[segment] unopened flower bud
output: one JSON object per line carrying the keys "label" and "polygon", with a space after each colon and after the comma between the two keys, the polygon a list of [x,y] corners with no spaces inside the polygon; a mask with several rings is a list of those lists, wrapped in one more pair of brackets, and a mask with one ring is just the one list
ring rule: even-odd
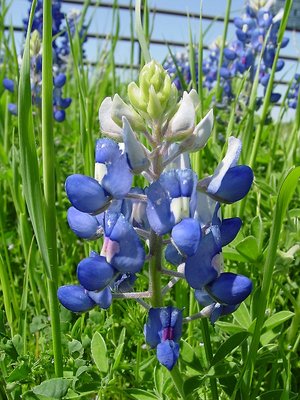
{"label": "unopened flower bud", "polygon": [[176,87],[172,84],[169,76],[162,66],[155,61],[151,61],[150,63],[146,64],[140,72],[139,81],[139,87],[134,83],[130,83],[128,87],[128,96],[131,103],[139,112],[148,114],[152,120],[158,121],[164,114],[168,114],[174,112],[173,108],[177,101],[178,93]]}

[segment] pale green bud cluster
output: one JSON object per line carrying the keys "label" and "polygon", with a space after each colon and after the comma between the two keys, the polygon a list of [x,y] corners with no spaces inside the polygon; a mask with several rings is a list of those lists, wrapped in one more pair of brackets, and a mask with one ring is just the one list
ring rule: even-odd
{"label": "pale green bud cluster", "polygon": [[172,113],[177,102],[178,94],[176,86],[172,84],[171,79],[166,70],[161,65],[154,61],[152,61],[145,65],[141,71],[139,77],[139,87],[136,83],[131,82],[128,87],[128,96],[132,106],[142,114],[146,115],[154,121],[160,121],[167,118]]}
{"label": "pale green bud cluster", "polygon": [[[164,68],[154,60],[142,67],[139,77],[139,86],[132,81],[128,86],[128,96],[131,104],[126,104],[118,94],[104,99],[99,109],[99,119],[101,132],[112,139],[124,144],[126,153],[133,173],[140,173],[149,169],[149,147],[156,148],[160,151],[159,155],[171,161],[181,154],[187,151],[194,152],[204,147],[211,133],[214,119],[212,109],[208,112],[202,120],[198,122],[198,112],[200,105],[200,98],[194,89],[188,93],[184,92],[182,98],[178,100],[178,92]],[[148,143],[148,148],[140,140],[140,135],[143,135]],[[168,151],[172,148],[171,153]]]}

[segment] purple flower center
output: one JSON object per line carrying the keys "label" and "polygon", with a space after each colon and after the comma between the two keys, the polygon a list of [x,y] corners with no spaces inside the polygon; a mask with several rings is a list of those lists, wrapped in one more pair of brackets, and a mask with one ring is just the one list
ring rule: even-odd
{"label": "purple flower center", "polygon": [[169,340],[173,340],[174,338],[174,328],[170,327],[167,327],[163,329],[162,334],[162,341]]}

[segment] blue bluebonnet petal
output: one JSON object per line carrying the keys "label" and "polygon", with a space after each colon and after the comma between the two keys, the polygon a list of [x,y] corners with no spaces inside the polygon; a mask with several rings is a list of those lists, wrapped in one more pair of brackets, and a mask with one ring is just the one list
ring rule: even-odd
{"label": "blue bluebonnet petal", "polygon": [[210,178],[209,183],[207,190],[208,193],[213,194],[217,192],[221,185],[222,181],[228,170],[236,165],[240,155],[242,147],[242,144],[240,140],[234,137],[229,137],[228,142],[228,148],[225,156],[220,163],[216,169],[212,177]]}
{"label": "blue bluebonnet petal", "polygon": [[134,284],[137,278],[137,276],[135,274],[131,273],[123,273],[125,274],[120,273],[115,279],[115,280],[112,286],[112,289],[117,292],[126,292],[131,291]]}
{"label": "blue bluebonnet petal", "polygon": [[252,283],[250,279],[242,275],[232,274],[234,273],[222,273],[220,276],[210,283],[206,285],[206,289],[211,296],[218,302],[224,304],[231,305],[235,305],[240,303],[246,299],[250,294],[252,290]]}
{"label": "blue bluebonnet petal", "polygon": [[105,138],[101,138],[103,139],[99,139],[96,141],[95,152],[95,162],[106,164],[104,163],[112,163],[115,159],[119,157],[121,153],[118,145],[115,141]]}
{"label": "blue bluebonnet petal", "polygon": [[146,211],[148,220],[151,227],[158,235],[162,235],[170,232],[175,223],[175,219],[173,214],[170,209],[170,200],[169,196],[167,192],[158,180],[150,185],[147,193],[148,199]]}
{"label": "blue bluebonnet petal", "polygon": [[176,342],[180,340],[182,333],[182,310],[180,310],[174,307],[169,306],[170,318],[170,327],[173,329],[172,334],[172,340],[174,340]]}
{"label": "blue bluebonnet petal", "polygon": [[108,207],[110,198],[108,194],[104,191],[100,184],[95,179],[79,174],[75,174],[68,177],[65,184],[66,192],[71,203],[76,208],[80,211],[88,213],[95,214],[102,212],[104,209]]}
{"label": "blue bluebonnet petal", "polygon": [[90,291],[103,290],[110,282],[114,276],[116,272],[114,268],[108,263],[106,261],[105,257],[101,256],[94,256],[83,259],[78,265],[77,270],[77,276],[80,283],[84,288]]}
{"label": "blue bluebonnet petal", "polygon": [[106,228],[109,222],[105,220],[105,236],[109,236],[109,240],[119,244],[119,251],[114,252],[114,253],[109,261],[118,271],[136,273],[142,268],[145,260],[145,252],[142,244],[132,225],[128,222],[122,214],[110,215],[114,213],[108,212],[110,219],[115,221],[114,226],[109,227],[110,233],[107,235]]}
{"label": "blue bluebonnet petal", "polygon": [[192,256],[196,251],[198,247],[201,236],[201,231],[199,223],[197,220],[190,218],[185,218],[180,223],[176,224],[172,230],[172,234],[171,235],[174,242],[178,249],[183,253],[188,256]]}
{"label": "blue bluebonnet petal", "polygon": [[183,219],[192,216],[196,208],[197,198],[196,190],[197,178],[196,174],[191,169],[186,169],[184,170],[171,170],[163,173],[157,181],[151,184],[147,192],[148,198],[148,202],[146,211],[150,225],[155,232],[160,235],[164,234],[170,231],[174,225]]}
{"label": "blue bluebonnet petal", "polygon": [[121,155],[118,159],[114,160],[111,164],[107,165],[107,174],[103,177],[102,184],[103,188],[109,193],[116,199],[120,199],[124,198],[131,188],[133,176],[129,168],[125,155]]}
{"label": "blue bluebonnet petal", "polygon": [[115,199],[122,199],[130,190],[132,182],[132,177],[125,155],[122,154],[117,143],[110,139],[98,139],[96,143],[95,158],[96,163],[95,168],[95,174],[96,178],[106,191],[112,195]]}
{"label": "blue bluebonnet petal", "polygon": [[60,73],[55,77],[54,78],[54,86],[58,88],[62,88],[65,85],[66,81],[66,75],[64,73]]}
{"label": "blue bluebonnet petal", "polygon": [[92,291],[88,291],[88,294],[89,296],[100,308],[105,309],[109,308],[112,302],[112,295],[111,290],[108,286],[101,291],[100,292]]}
{"label": "blue bluebonnet petal", "polygon": [[217,303],[215,303],[213,309],[212,308],[210,316],[209,318],[212,325],[216,324],[215,323],[219,318],[222,314],[222,310],[223,306],[221,304]]}
{"label": "blue bluebonnet petal", "polygon": [[95,302],[90,298],[86,290],[82,286],[76,285],[66,285],[58,288],[57,294],[60,302],[64,307],[73,312],[83,312],[87,311],[91,309],[95,306]]}
{"label": "blue bluebonnet petal", "polygon": [[210,320],[211,324],[215,324],[216,321],[222,316],[230,314],[234,312],[238,308],[240,304],[232,305],[225,305],[217,303],[216,303],[212,311],[210,316]]}
{"label": "blue bluebonnet petal", "polygon": [[[170,170],[170,171],[163,173],[158,180],[171,199],[176,198],[181,196],[180,183],[177,173],[178,170]],[[152,186],[150,186],[149,191],[151,187]]]}
{"label": "blue bluebonnet petal", "polygon": [[14,92],[14,81],[10,79],[6,78],[3,79],[3,84],[4,88],[12,93]]}
{"label": "blue bluebonnet petal", "polygon": [[89,215],[91,214],[84,213],[78,210],[74,207],[70,207],[67,212],[67,217],[68,223],[73,232],[79,237],[85,239],[91,239],[89,240],[95,239],[100,236],[100,225],[99,220],[94,216]]}
{"label": "blue bluebonnet petal", "polygon": [[234,240],[238,233],[242,225],[242,220],[237,217],[233,217],[235,218],[223,219],[220,228],[221,237],[222,247],[225,246]]}
{"label": "blue bluebonnet petal", "polygon": [[159,332],[161,331],[162,327],[162,323],[160,318],[161,310],[160,308],[151,308],[149,311],[147,321],[145,325],[144,326],[144,332],[146,343],[150,345],[153,348],[157,346],[160,342],[160,337]]}
{"label": "blue bluebonnet petal", "polygon": [[157,358],[160,363],[165,366],[168,370],[172,370],[178,359],[179,355],[179,345],[173,341],[171,340],[167,340],[157,345]]}
{"label": "blue bluebonnet petal", "polygon": [[168,244],[165,251],[165,259],[170,263],[176,266],[177,266],[184,262],[185,261],[185,257],[178,252],[174,245],[170,244]]}
{"label": "blue bluebonnet petal", "polygon": [[231,168],[227,171],[217,192],[214,193],[212,197],[217,200],[224,203],[232,203],[238,201],[246,196],[250,189],[254,178],[252,169],[246,165],[240,165]]}
{"label": "blue bluebonnet petal", "polygon": [[213,303],[214,303],[214,301],[209,295],[206,291],[205,288],[200,288],[202,289],[196,289],[194,293],[196,299],[201,306],[205,307]]}
{"label": "blue bluebonnet petal", "polygon": [[212,281],[218,276],[218,272],[213,265],[214,257],[218,255],[221,251],[221,240],[219,231],[219,227],[213,226],[209,233],[202,237],[198,248],[196,252],[192,257],[188,257],[186,261],[185,268],[185,276],[187,281],[190,286],[196,289],[201,289],[203,286]]}

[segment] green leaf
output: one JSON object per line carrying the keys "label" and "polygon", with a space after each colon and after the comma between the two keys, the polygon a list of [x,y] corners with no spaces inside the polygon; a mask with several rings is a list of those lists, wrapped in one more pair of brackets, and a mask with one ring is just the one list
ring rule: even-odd
{"label": "green leaf", "polygon": [[261,335],[260,337],[260,341],[262,345],[262,346],[266,346],[268,344],[279,335],[280,331],[280,329],[276,331],[278,332],[272,331],[274,330],[269,330]]}
{"label": "green leaf", "polygon": [[193,362],[195,356],[194,349],[184,340],[182,340],[181,358],[186,362],[189,363]]}
{"label": "green leaf", "polygon": [[255,237],[253,236],[248,236],[236,245],[236,250],[248,260],[248,261],[253,262],[257,260],[259,256],[259,249],[257,241]]}
{"label": "green leaf", "polygon": [[237,347],[240,346],[243,341],[249,336],[249,332],[239,332],[229,338],[221,345],[211,361],[212,366],[221,361],[230,353]]}
{"label": "green leaf", "polygon": [[65,396],[71,383],[71,381],[64,378],[55,378],[44,381],[40,384],[32,389],[33,393],[37,395],[41,395],[52,398],[53,399],[60,399],[64,396]]}
{"label": "green leaf", "polygon": [[187,341],[182,340],[181,353],[180,351],[181,359],[184,363],[185,363],[191,368],[199,372],[199,371],[203,370],[203,366],[202,366],[199,358],[196,354],[195,351],[191,345],[186,342]]}
{"label": "green leaf", "polygon": [[190,393],[191,394],[200,387],[202,383],[205,378],[204,376],[196,376],[189,378],[184,381],[183,388],[184,393],[187,397]]}
{"label": "green leaf", "polygon": [[163,385],[165,380],[164,378],[164,374],[163,369],[156,365],[154,369],[154,373],[153,375],[155,387],[156,391],[160,394],[164,393],[163,392]]}
{"label": "green leaf", "polygon": [[126,328],[123,328],[120,335],[118,345],[115,351],[114,356],[114,361],[115,359],[112,369],[113,367],[113,370],[117,369],[120,363],[123,351],[124,344],[126,332]]}
{"label": "green leaf", "polygon": [[264,230],[262,220],[260,216],[258,215],[256,216],[255,216],[251,224],[251,232],[253,236],[257,239],[258,246],[259,248],[259,252],[260,252],[262,247],[264,234]]}
{"label": "green leaf", "polygon": [[249,260],[237,251],[237,250],[227,246],[223,249],[225,250],[222,249],[222,253],[224,257],[224,259],[231,261],[243,262],[247,262]]}
{"label": "green leaf", "polygon": [[6,379],[7,382],[9,383],[13,382],[20,381],[25,378],[28,378],[28,374],[31,372],[31,368],[26,364],[21,364],[14,369]]}
{"label": "green leaf", "polygon": [[115,360],[112,368],[113,370],[117,369],[120,363],[123,351],[124,343],[122,343],[117,346],[117,347],[114,354],[114,360]]}
{"label": "green leaf", "polygon": [[150,400],[154,399],[157,400],[157,396],[154,395],[154,394],[141,389],[130,389],[125,392],[131,396],[131,398],[139,400]]}
{"label": "green leaf", "polygon": [[102,336],[99,332],[95,332],[92,339],[91,346],[91,353],[96,365],[100,372],[102,372],[107,373],[108,369],[107,349],[106,344]]}
{"label": "green leaf", "polygon": [[245,303],[243,302],[242,302],[239,307],[233,314],[234,318],[238,323],[238,324],[246,330],[248,330],[248,329],[251,324],[251,318],[247,307]]}
{"label": "green leaf", "polygon": [[222,331],[232,334],[239,332],[243,332],[244,330],[241,326],[231,323],[229,323],[221,321],[217,321],[215,325],[219,327]]}
{"label": "green leaf", "polygon": [[[284,389],[280,389],[276,390],[272,390],[264,393],[260,396],[259,395],[258,400],[268,400],[281,399],[285,398],[290,400],[294,400],[298,399],[298,395],[296,393],[290,392]],[[282,397],[285,395],[287,395],[286,397]]]}
{"label": "green leaf", "polygon": [[266,330],[272,329],[277,326],[281,324],[294,316],[294,313],[290,311],[281,311],[277,313],[268,318],[265,322],[263,326],[263,329],[268,329]]}
{"label": "green leaf", "polygon": [[68,343],[68,346],[69,352],[73,358],[77,358],[82,356],[84,350],[82,344],[78,340],[74,339],[72,341]]}

